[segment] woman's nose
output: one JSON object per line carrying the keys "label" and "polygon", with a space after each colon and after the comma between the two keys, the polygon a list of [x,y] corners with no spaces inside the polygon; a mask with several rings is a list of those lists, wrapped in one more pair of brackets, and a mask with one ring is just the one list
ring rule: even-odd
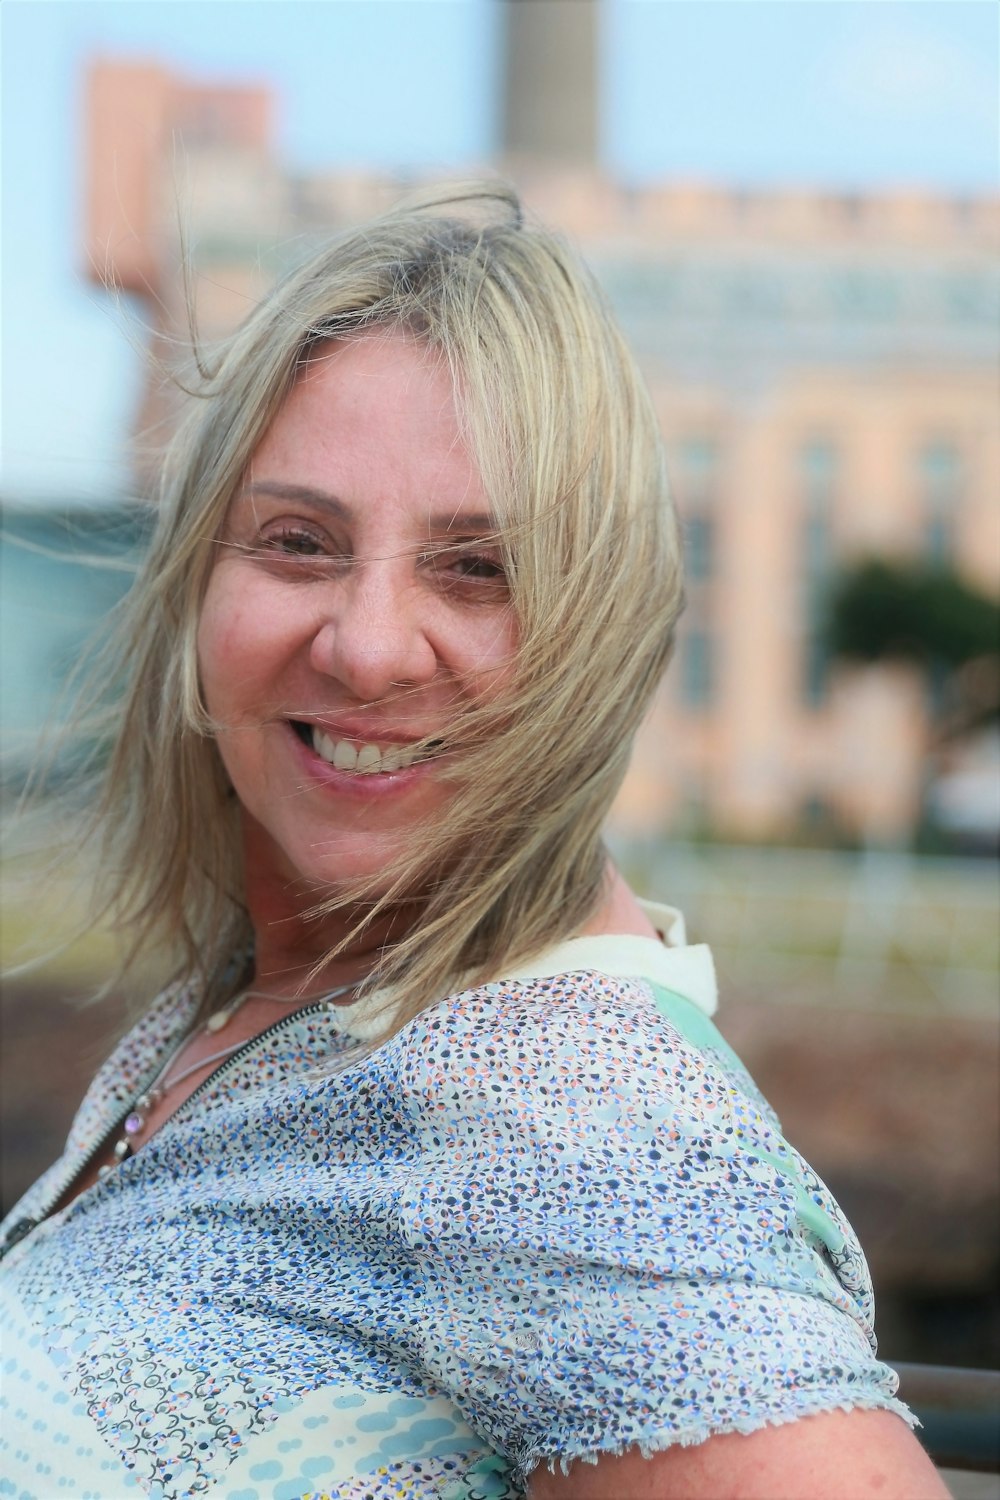
{"label": "woman's nose", "polygon": [[429,635],[428,603],[413,575],[402,577],[388,563],[357,563],[348,577],[334,584],[335,595],[311,644],[310,661],[315,670],[338,680],[359,701],[370,702],[387,696],[399,688],[423,685],[432,680],[438,669],[437,655]]}

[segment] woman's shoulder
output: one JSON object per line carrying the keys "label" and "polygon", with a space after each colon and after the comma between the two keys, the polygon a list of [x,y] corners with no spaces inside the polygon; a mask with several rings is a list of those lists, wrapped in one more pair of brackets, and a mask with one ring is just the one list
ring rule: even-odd
{"label": "woman's shoulder", "polygon": [[501,981],[459,993],[419,1019],[400,1056],[399,1078],[412,1120],[441,1146],[475,1146],[485,1157],[502,1158],[507,1143],[548,1153],[553,1146],[563,1164],[615,1157],[623,1199],[631,1192],[643,1199],[667,1178],[687,1199],[701,1187],[724,1217],[743,1218],[749,1204],[762,1211],[776,1202],[870,1316],[870,1282],[852,1230],[823,1182],[784,1137],[774,1111],[704,1010],[683,993],[637,975],[615,976],[591,968]]}
{"label": "woman's shoulder", "polygon": [[673,1008],[681,1025],[707,1040],[721,1037],[710,1017],[685,994],[667,989],[655,980],[639,974],[616,973],[584,964],[552,972],[507,976],[455,992],[416,1018],[411,1030],[412,1045],[421,1048],[447,1041],[449,1051],[460,1042],[471,1048],[491,1046],[498,1066],[512,1064],[519,1054],[539,1060],[567,1049],[610,1055],[620,1061],[629,1050],[642,1049],[653,1039],[663,1040],[671,1028],[668,1013]]}
{"label": "woman's shoulder", "polygon": [[[478,1425],[528,1470],[544,1457],[593,1455],[595,1431],[603,1448],[700,1442],[714,1431],[743,1431],[846,1404],[892,1405],[892,1377],[873,1360],[871,1285],[856,1238],[829,1191],[782,1136],[777,1121],[704,1011],[690,997],[646,977],[587,967],[504,979],[448,997],[399,1035],[397,1097],[410,1121],[413,1147],[397,1208],[404,1236],[418,1257],[428,1298],[430,1366],[444,1388],[465,1391]],[[497,1350],[507,1351],[513,1366],[502,1369]]]}
{"label": "woman's shoulder", "polygon": [[646,1091],[672,1095],[693,1071],[700,1074],[706,1066],[764,1104],[743,1066],[713,1023],[718,993],[710,950],[703,944],[687,945],[682,916],[670,907],[645,907],[656,920],[658,937],[610,933],[570,938],[504,972],[490,982],[449,995],[406,1027],[403,1052],[414,1078],[425,1090],[439,1090],[450,1072],[466,1090],[481,1072],[492,1089],[500,1080],[527,1093],[544,1091],[550,1078],[577,1076],[597,1092]]}
{"label": "woman's shoulder", "polygon": [[639,1140],[665,1129],[675,1143],[708,1132],[715,1138],[757,1142],[774,1157],[790,1154],[773,1111],[702,1005],[686,993],[639,974],[616,974],[590,966],[550,973],[517,975],[454,994],[417,1018],[399,1037],[395,1072],[413,1118],[435,1130],[452,1118],[465,1141],[477,1134],[483,1146],[515,1116],[539,1139],[558,1135],[566,1152],[617,1142],[626,1151]]}

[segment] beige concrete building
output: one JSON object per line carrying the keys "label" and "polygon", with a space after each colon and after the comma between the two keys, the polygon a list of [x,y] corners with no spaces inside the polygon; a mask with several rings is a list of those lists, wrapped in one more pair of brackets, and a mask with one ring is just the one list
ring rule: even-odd
{"label": "beige concrete building", "polygon": [[[907,192],[841,198],[806,188],[750,193],[695,182],[632,188],[601,176],[586,157],[564,159],[555,140],[534,165],[522,150],[505,166],[543,220],[576,241],[599,276],[645,368],[662,421],[687,539],[689,602],[672,668],[641,744],[618,811],[621,827],[641,833],[706,827],[725,836],[782,838],[813,823],[882,842],[905,838],[919,816],[927,773],[928,713],[925,685],[903,669],[844,670],[824,660],[818,629],[830,580],[843,560],[872,553],[952,560],[965,577],[993,591],[1000,589],[1000,444],[996,384],[1000,204],[988,199],[950,199]],[[364,218],[393,199],[401,184],[359,175],[295,176],[272,153],[268,91],[190,86],[154,66],[102,63],[93,68],[89,89],[89,184],[86,265],[93,276],[144,296],[155,334],[173,341],[187,327],[176,218],[185,221],[200,334],[209,341],[239,320],[276,275],[330,231]],[[144,432],[170,426],[169,388],[152,380],[141,422]]]}

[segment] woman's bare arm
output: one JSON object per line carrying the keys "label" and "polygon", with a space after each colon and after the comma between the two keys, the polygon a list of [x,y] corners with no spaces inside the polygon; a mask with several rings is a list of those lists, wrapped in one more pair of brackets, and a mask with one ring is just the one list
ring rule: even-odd
{"label": "woman's bare arm", "polygon": [[602,1455],[596,1464],[575,1461],[567,1474],[549,1472],[544,1463],[531,1474],[529,1500],[948,1500],[948,1493],[927,1455],[902,1420],[891,1412],[854,1410],[829,1412],[762,1429],[748,1435],[720,1434],[695,1447],[672,1447],[645,1458],[634,1449],[622,1455]]}

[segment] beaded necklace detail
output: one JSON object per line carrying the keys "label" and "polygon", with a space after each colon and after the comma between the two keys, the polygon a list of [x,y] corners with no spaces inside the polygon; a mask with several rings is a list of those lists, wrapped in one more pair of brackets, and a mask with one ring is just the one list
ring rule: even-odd
{"label": "beaded necklace detail", "polygon": [[[114,1146],[111,1161],[98,1168],[98,1177],[104,1178],[119,1164],[133,1154],[135,1138],[142,1132],[150,1113],[174,1087],[211,1064],[220,1064],[249,1043],[247,1038],[207,1055],[171,1076],[171,1069],[192,1038],[188,1034],[172,1051],[153,1080],[134,1102],[123,1123],[124,1133]],[[222,1030],[249,998],[260,998],[295,1005],[289,1019],[298,1012],[319,1004],[329,1003],[357,990],[362,981],[355,981],[308,999],[297,997],[289,999],[250,989],[243,990],[231,1001],[207,1018],[199,1029],[203,1034],[213,1034]]]}

